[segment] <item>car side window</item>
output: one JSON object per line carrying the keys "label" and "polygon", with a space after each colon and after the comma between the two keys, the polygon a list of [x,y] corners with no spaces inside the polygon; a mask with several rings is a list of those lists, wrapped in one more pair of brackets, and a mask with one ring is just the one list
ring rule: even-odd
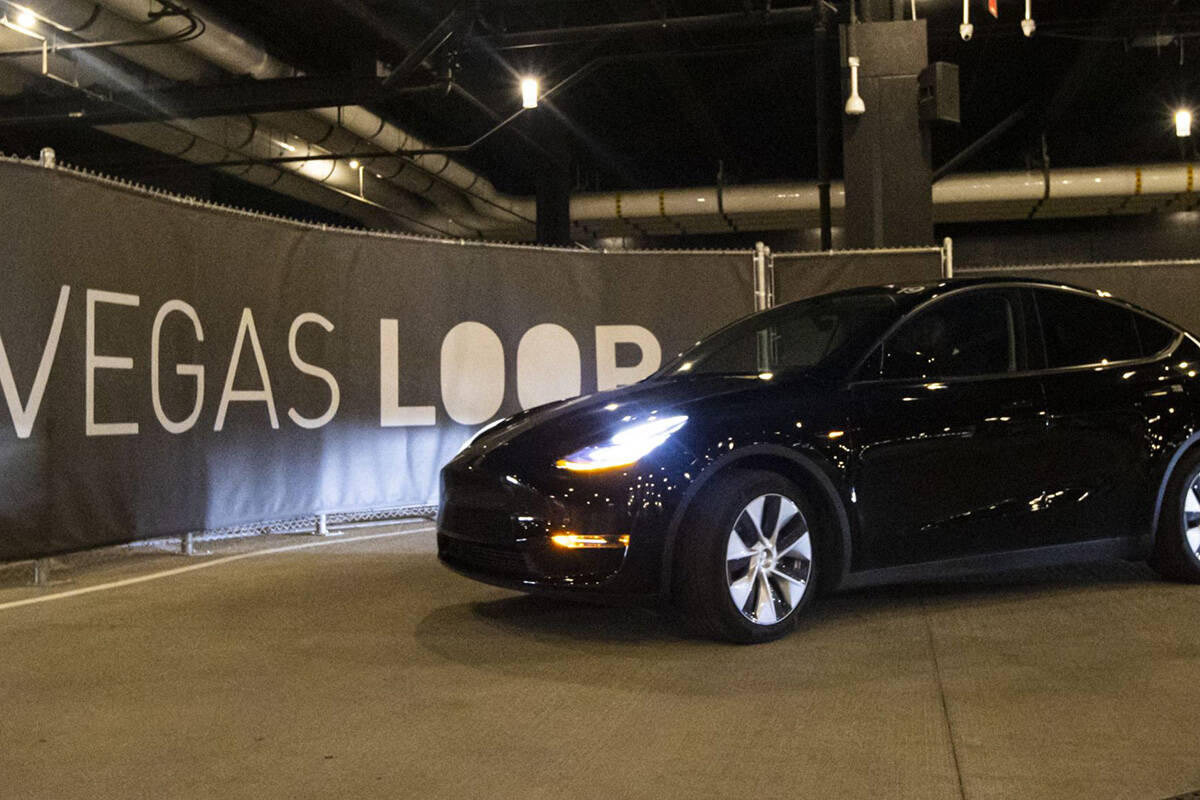
{"label": "car side window", "polygon": [[1019,314],[1009,293],[996,291],[972,291],[935,302],[902,325],[883,345],[881,377],[885,379],[938,379],[1000,374],[1017,370],[1017,322]]}
{"label": "car side window", "polygon": [[1085,295],[1066,291],[1040,290],[1035,292],[1038,311],[1040,317],[1048,369],[1097,364],[1139,358],[1142,354],[1134,311]]}
{"label": "car side window", "polygon": [[1135,314],[1135,319],[1143,356],[1152,356],[1160,352],[1175,340],[1177,333],[1170,328],[1142,314]]}

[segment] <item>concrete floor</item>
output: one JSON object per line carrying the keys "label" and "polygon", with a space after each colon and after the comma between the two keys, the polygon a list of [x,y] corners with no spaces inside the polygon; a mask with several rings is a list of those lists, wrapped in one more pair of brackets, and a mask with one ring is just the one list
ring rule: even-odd
{"label": "concrete floor", "polygon": [[[313,548],[262,554],[266,548],[315,542],[311,537],[272,537],[213,546],[213,556],[189,559],[147,549],[80,561],[48,588],[0,586],[0,798],[667,798],[671,797],[1164,798],[1200,788],[1200,588],[1160,582],[1143,566],[1121,563],[1017,574],[994,579],[871,590],[823,600],[797,635],[767,646],[739,647],[682,638],[654,612],[545,602],[467,581],[436,564],[428,522],[347,534]],[[151,580],[19,607],[16,601],[207,563],[231,554],[250,556]]]}

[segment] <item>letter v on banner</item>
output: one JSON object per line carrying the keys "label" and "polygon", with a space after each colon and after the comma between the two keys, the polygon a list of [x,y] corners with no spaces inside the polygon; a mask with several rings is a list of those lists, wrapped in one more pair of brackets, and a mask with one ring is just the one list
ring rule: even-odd
{"label": "letter v on banner", "polygon": [[0,336],[0,381],[17,436],[22,439],[30,437],[46,387],[59,342],[69,298],[70,287],[65,285],[61,287],[55,314],[29,396],[27,404],[22,406],[9,359]]}

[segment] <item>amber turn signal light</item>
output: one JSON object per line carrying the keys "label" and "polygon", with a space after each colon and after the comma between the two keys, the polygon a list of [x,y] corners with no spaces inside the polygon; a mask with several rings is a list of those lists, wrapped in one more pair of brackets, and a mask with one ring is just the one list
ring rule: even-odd
{"label": "amber turn signal light", "polygon": [[568,549],[603,548],[623,548],[629,545],[629,535],[615,535],[583,534],[568,532],[551,535],[551,541],[557,546]]}

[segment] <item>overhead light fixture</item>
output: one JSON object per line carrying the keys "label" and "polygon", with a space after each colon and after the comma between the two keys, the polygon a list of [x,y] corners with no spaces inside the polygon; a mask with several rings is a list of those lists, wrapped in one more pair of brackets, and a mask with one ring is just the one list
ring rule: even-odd
{"label": "overhead light fixture", "polygon": [[290,152],[295,152],[296,149],[294,145],[280,140],[271,140],[282,148]]}
{"label": "overhead light fixture", "polygon": [[845,104],[845,114],[853,116],[863,115],[866,109],[865,104],[859,92],[859,75],[860,59],[855,56],[850,56],[847,60],[850,71],[850,95]]}
{"label": "overhead light fixture", "polygon": [[1021,23],[1021,28],[1023,33],[1027,38],[1032,36],[1036,28],[1036,24],[1031,15],[1031,4],[1032,0],[1026,0],[1025,5],[1025,16]]}
{"label": "overhead light fixture", "polygon": [[522,107],[526,109],[532,109],[538,106],[540,87],[538,79],[530,77],[521,79]]}
{"label": "overhead light fixture", "polygon": [[15,17],[11,17],[7,14],[0,18],[1,25],[24,35],[44,41],[45,37],[38,33],[34,28],[38,21],[38,17],[30,10],[20,6],[12,5],[16,12]]}
{"label": "overhead light fixture", "polygon": [[961,38],[965,41],[970,41],[973,35],[974,27],[970,22],[970,11],[969,0],[963,0],[963,22],[960,26],[959,30]]}
{"label": "overhead light fixture", "polygon": [[1175,124],[1176,136],[1180,138],[1188,137],[1191,135],[1192,121],[1192,113],[1186,109],[1180,109],[1175,112]]}
{"label": "overhead light fixture", "polygon": [[349,160],[349,165],[351,169],[357,169],[360,167],[360,163],[354,159]]}

